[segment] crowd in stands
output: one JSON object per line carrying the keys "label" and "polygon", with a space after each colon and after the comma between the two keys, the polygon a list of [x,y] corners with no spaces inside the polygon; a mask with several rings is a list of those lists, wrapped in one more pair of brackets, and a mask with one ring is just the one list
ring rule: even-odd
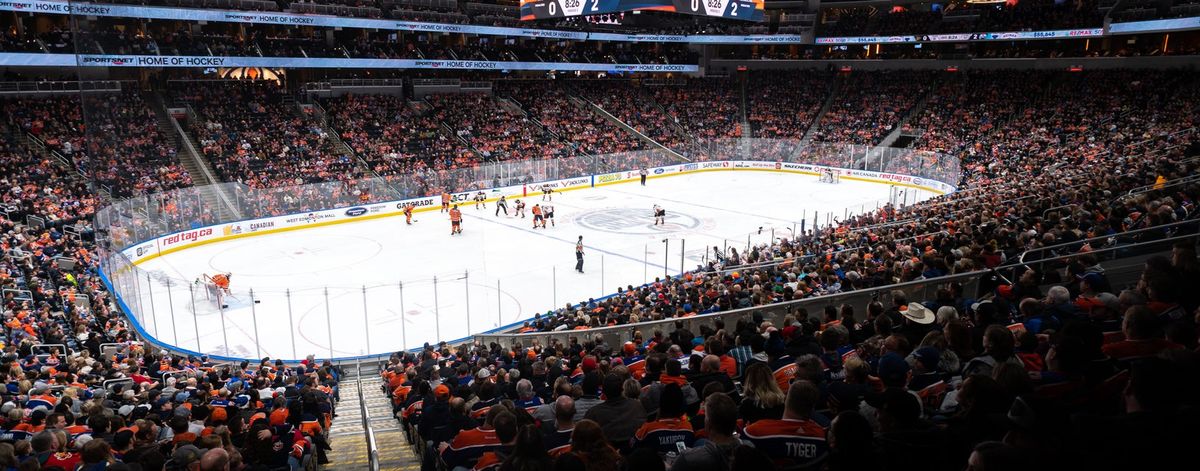
{"label": "crowd in stands", "polygon": [[832,8],[823,11],[823,17],[817,32],[818,36],[909,35],[981,32],[1030,31],[1088,28],[1098,28],[1103,26],[1104,15],[1095,1],[1059,2],[1048,0],[1028,0],[999,6],[993,5],[954,4],[943,9],[929,10],[927,6],[896,7],[887,12],[874,7]]}
{"label": "crowd in stands", "polygon": [[[1200,99],[1200,81],[1186,72],[1031,73],[1005,93],[980,76],[963,78],[982,95],[968,98],[957,83],[939,85],[937,103],[954,109],[944,119],[960,116],[990,128],[972,133],[950,133],[947,141],[977,139],[982,150],[961,149],[966,168],[961,191],[906,208],[892,207],[745,253],[715,251],[716,261],[680,277],[626,289],[604,300],[587,301],[535,317],[522,331],[563,331],[547,340],[508,340],[507,344],[428,345],[418,354],[394,355],[383,374],[396,411],[428,470],[438,466],[486,469],[805,469],[851,470],[1056,469],[1078,465],[1101,470],[1166,465],[1188,459],[1186,444],[1196,438],[1200,299],[1191,287],[1200,282],[1196,232],[1200,224],[1200,183],[1170,184],[1200,170],[1196,107]],[[859,303],[813,303],[731,317],[690,318],[698,315],[872,288],[882,296]],[[1099,250],[1163,239],[1135,277],[1105,270]],[[949,281],[926,291],[890,289],[890,285],[1007,266],[975,287]],[[587,329],[650,320],[667,321],[645,329],[591,334]],[[980,114],[984,102],[1015,110],[1012,116]],[[1014,265],[1024,251],[1045,248],[1024,264]]]}
{"label": "crowd in stands", "polygon": [[1041,75],[1030,72],[1014,71],[1014,75],[1001,80],[991,74],[967,72],[960,77],[947,77],[938,86],[921,112],[906,123],[906,127],[919,130],[920,137],[916,147],[920,149],[957,155],[963,151],[965,146],[972,146],[983,136],[995,130],[996,126],[1007,121],[1012,117],[1031,91],[1027,84]]}
{"label": "crowd in stands", "polygon": [[667,147],[677,151],[688,147],[693,142],[683,131],[662,106],[653,99],[654,90],[646,86],[615,80],[579,82],[576,87],[579,95],[626,124],[638,132]]}
{"label": "crowd in stands", "polygon": [[700,139],[736,138],[742,136],[740,92],[739,85],[736,81],[727,79],[687,79],[679,81],[670,81],[663,84],[648,88],[657,102],[663,105],[670,117],[676,123],[690,136]]}
{"label": "crowd in stands", "polygon": [[[216,365],[204,357],[172,356],[137,341],[132,328],[107,292],[97,271],[102,254],[98,253],[91,224],[95,211],[106,202],[74,168],[27,147],[21,133],[35,132],[48,141],[59,135],[66,142],[82,142],[74,154],[102,145],[137,154],[140,142],[122,142],[135,136],[161,141],[142,118],[146,109],[133,94],[112,94],[84,110],[95,110],[95,120],[81,120],[79,98],[27,98],[3,103],[12,121],[6,124],[0,148],[0,245],[0,286],[4,293],[0,315],[0,367],[6,386],[0,407],[0,467],[10,470],[140,470],[301,469],[308,461],[323,462],[339,373],[329,363],[320,364],[311,358],[291,367],[265,360],[260,364]],[[146,169],[133,157],[112,164],[133,166],[114,170],[141,179]],[[101,133],[78,134],[86,123],[117,140],[108,142]],[[172,183],[164,176],[147,179]],[[158,191],[144,186],[137,191]]]}
{"label": "crowd in stands", "polygon": [[932,89],[933,76],[930,72],[908,71],[892,71],[872,74],[852,74],[843,78],[837,96],[833,97],[830,107],[823,116],[813,136],[816,142],[833,142],[875,145],[891,131],[914,105]]}
{"label": "crowd in stands", "polygon": [[82,172],[88,175],[116,198],[167,191],[192,185],[191,177],[178,162],[165,130],[161,130],[156,116],[135,90],[120,92],[91,94],[82,99],[77,95],[11,99],[2,101],[8,119],[23,131],[42,141],[48,148],[59,152]]}
{"label": "crowd in stands", "polygon": [[753,75],[747,87],[748,103],[747,117],[753,130],[753,137],[781,139],[800,139],[810,127],[828,95],[832,80],[832,75],[818,72],[792,73],[765,72]]}
{"label": "crowd in stands", "polygon": [[646,146],[642,140],[607,120],[597,115],[583,105],[573,102],[569,94],[568,86],[556,81],[509,81],[497,82],[500,86],[497,93],[515,102],[550,131],[574,145],[585,154],[599,155],[640,150]]}
{"label": "crowd in stands", "polygon": [[330,124],[341,133],[341,137],[378,175],[405,175],[420,172],[425,169],[441,170],[470,167],[478,161],[478,157],[464,147],[458,139],[441,126],[441,122],[429,113],[428,107],[393,95],[348,94],[340,97],[323,100],[324,104],[331,116]]}
{"label": "crowd in stands", "polygon": [[468,142],[475,151],[485,160],[535,160],[568,157],[574,155],[574,149],[564,140],[550,133],[542,126],[520,112],[513,106],[499,101],[491,95],[482,93],[433,94],[425,99],[433,106],[432,114],[441,122],[450,123],[458,136]]}
{"label": "crowd in stands", "polygon": [[190,105],[197,115],[196,122],[188,122],[188,129],[199,145],[199,149],[222,181],[242,183],[253,189],[356,178],[362,173],[352,155],[343,155],[333,149],[333,141],[309,108],[302,110],[284,99],[285,94],[274,82],[196,81],[197,82],[174,82],[173,97],[178,103]]}
{"label": "crowd in stands", "polygon": [[[1111,246],[1195,234],[1200,184],[1166,185],[1123,197],[1128,191],[1197,174],[1200,80],[1184,70],[966,74],[934,82],[925,73],[856,74],[847,79],[819,131],[825,141],[875,142],[886,129],[861,127],[862,122],[894,123],[925,93],[930,100],[912,124],[925,130],[914,146],[953,154],[964,162],[961,191],[911,207],[889,206],[828,228],[744,251],[720,251],[701,269],[539,316],[526,330],[584,330],[577,339],[538,344],[443,346],[395,358],[385,374],[395,405],[428,465],[511,466],[518,461],[572,469],[642,468],[740,469],[800,466],[842,469],[1062,468],[1077,465],[1102,469],[1177,463],[1192,438],[1196,415],[1198,268],[1195,239],[1172,240],[1170,257],[1150,257],[1138,279],[1120,286],[1092,253]],[[0,154],[0,275],[5,392],[0,464],[13,469],[164,469],[224,469],[292,469],[323,455],[339,372],[310,358],[298,367],[274,363],[218,365],[201,358],[170,356],[139,343],[102,284],[90,219],[103,202],[74,167],[27,148],[20,133],[32,134],[121,197],[190,185],[149,108],[135,92],[4,100],[8,124]],[[575,135],[604,135],[587,144],[605,152],[622,141],[613,125],[571,116],[567,93],[534,96],[518,83],[499,87],[512,102],[481,94],[433,95],[427,105],[374,95],[326,100],[333,127],[370,166],[399,174],[471,165],[466,145],[491,160],[574,156]],[[317,116],[292,105],[273,84],[177,82],[172,95],[198,114],[188,128],[221,178],[263,188],[326,180],[351,180],[362,174],[353,157],[338,153]],[[573,84],[575,92],[662,143],[686,143],[685,128],[710,120],[696,103],[737,96],[737,92],[598,81]],[[785,316],[690,323],[693,315],[750,307],[1007,266],[1033,248],[1073,258],[1017,266],[975,293],[951,283],[931,298],[910,299],[901,291],[864,305],[829,306],[818,313],[793,309]],[[617,341],[587,336],[587,328],[679,317],[674,329],[632,334]],[[67,350],[35,348],[36,344],[62,344]]]}

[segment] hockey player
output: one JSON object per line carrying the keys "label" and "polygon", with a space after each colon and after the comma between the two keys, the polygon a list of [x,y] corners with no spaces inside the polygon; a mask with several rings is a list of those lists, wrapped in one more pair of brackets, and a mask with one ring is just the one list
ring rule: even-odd
{"label": "hockey player", "polygon": [[413,221],[412,217],[413,213],[414,207],[413,203],[409,203],[404,205],[403,211],[406,218],[406,224],[411,225]]}
{"label": "hockey player", "polygon": [[548,183],[547,184],[543,184],[542,188],[543,196],[543,201],[548,201],[546,200],[552,201],[552,196],[553,190]]}
{"label": "hockey player", "polygon": [[452,225],[452,230],[451,235],[458,234],[462,233],[461,225],[462,221],[462,212],[458,209],[458,205],[454,205],[449,212]]}
{"label": "hockey player", "polygon": [[532,209],[533,219],[533,228],[535,229],[539,227],[545,228],[545,222],[543,216],[543,211],[540,205],[537,204],[536,203]]}
{"label": "hockey player", "polygon": [[665,225],[665,209],[664,209],[658,205],[654,205],[653,209],[654,221],[654,225],[659,225],[661,224]]}
{"label": "hockey player", "polygon": [[543,205],[542,209],[544,216],[542,227],[544,228],[547,221],[549,222],[552,227],[555,225],[554,220],[554,207],[551,205]]}
{"label": "hockey player", "polygon": [[229,291],[230,283],[231,273],[219,273],[210,277],[209,279],[216,287],[224,292],[224,293],[229,294],[230,290]]}
{"label": "hockey player", "polygon": [[515,205],[515,215],[519,215],[521,218],[525,218],[525,208],[526,204],[519,199],[517,199]]}
{"label": "hockey player", "polygon": [[224,302],[224,298],[230,294],[230,282],[232,274],[229,272],[209,276],[206,273],[203,277],[204,281],[208,282],[210,286],[210,294],[218,303],[222,309],[229,307]]}
{"label": "hockey player", "polygon": [[496,209],[495,214],[497,217],[502,209],[504,213],[508,217],[507,202],[506,197],[502,195],[496,203]]}
{"label": "hockey player", "polygon": [[648,171],[644,168],[643,168],[639,170],[640,182],[643,187],[644,185],[645,187],[648,174]]}
{"label": "hockey player", "polygon": [[474,197],[475,207],[477,210],[481,208],[486,209],[486,204],[485,202],[486,198],[486,194],[482,191],[478,191]]}
{"label": "hockey player", "polygon": [[440,212],[445,212],[450,209],[451,195],[444,191],[441,196],[441,208]]}

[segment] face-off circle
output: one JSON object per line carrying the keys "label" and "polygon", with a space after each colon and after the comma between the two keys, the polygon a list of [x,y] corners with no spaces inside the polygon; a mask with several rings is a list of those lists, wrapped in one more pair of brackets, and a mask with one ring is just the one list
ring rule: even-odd
{"label": "face-off circle", "polygon": [[690,215],[668,210],[665,217],[665,224],[654,226],[654,219],[649,209],[621,208],[608,208],[584,212],[574,217],[573,221],[583,227],[597,231],[621,234],[629,234],[650,235],[697,229],[703,224],[700,219]]}

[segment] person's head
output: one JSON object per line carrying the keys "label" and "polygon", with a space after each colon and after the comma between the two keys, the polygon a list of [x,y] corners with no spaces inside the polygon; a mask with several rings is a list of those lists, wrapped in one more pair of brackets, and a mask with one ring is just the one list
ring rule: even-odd
{"label": "person's head", "polygon": [[1046,299],[1047,304],[1052,305],[1064,305],[1070,303],[1070,291],[1065,287],[1056,285],[1048,289]]}
{"label": "person's head", "polygon": [[716,355],[708,355],[703,358],[701,365],[701,373],[714,373],[719,372],[720,368],[720,358]]}
{"label": "person's head", "polygon": [[705,420],[705,428],[710,438],[716,436],[732,436],[736,430],[739,408],[727,394],[719,392],[708,395],[704,402]]}
{"label": "person's head", "polygon": [[577,423],[572,433],[571,446],[573,451],[589,452],[608,447],[608,441],[598,423],[594,421],[585,419]]}
{"label": "person's head", "polygon": [[768,408],[776,406],[783,403],[785,395],[779,387],[777,382],[772,374],[770,367],[761,362],[757,362],[747,367],[744,387],[748,396],[753,397],[761,407]]}
{"label": "person's head", "polygon": [[1162,337],[1162,335],[1157,317],[1150,309],[1145,306],[1135,306],[1128,309],[1125,314],[1122,325],[1122,329],[1127,339],[1132,340],[1146,340],[1154,338]]}
{"label": "person's head", "polygon": [[636,379],[628,378],[623,382],[623,395],[629,399],[639,399],[641,392],[641,385]]}
{"label": "person's head", "polygon": [[868,398],[868,402],[876,408],[876,415],[882,431],[890,431],[910,427],[919,421],[921,413],[921,406],[918,398],[903,388],[892,387],[887,389],[880,395]]}
{"label": "person's head", "polygon": [[67,419],[66,415],[61,413],[53,413],[48,415],[46,419],[46,429],[64,429],[68,426]]}
{"label": "person's head", "polygon": [[0,467],[9,467],[14,468],[20,464],[17,459],[14,445],[9,443],[0,443]]}
{"label": "person's head", "polygon": [[200,462],[200,471],[229,471],[230,456],[226,450],[218,447],[210,449],[202,455]]}
{"label": "person's head", "polygon": [[653,448],[643,447],[639,447],[627,456],[625,460],[627,469],[643,471],[666,471],[665,463],[658,453]]}
{"label": "person's head", "polygon": [[452,414],[459,415],[467,415],[468,412],[465,399],[458,397],[452,397],[449,401],[449,409]]}
{"label": "person's head", "polygon": [[966,471],[1018,471],[1030,469],[1032,464],[1029,458],[1029,454],[1025,451],[1004,443],[996,441],[987,441],[976,445],[968,459]]}
{"label": "person's head", "polygon": [[671,383],[666,385],[661,391],[659,399],[659,410],[658,414],[659,418],[677,418],[682,416],[685,411],[685,402],[682,390],[678,384]]}
{"label": "person's head", "polygon": [[529,400],[533,398],[534,394],[532,383],[527,379],[522,379],[517,382],[516,389],[517,394],[519,399],[524,400]]}
{"label": "person's head", "polygon": [[843,411],[836,416],[831,423],[828,435],[830,447],[842,454],[853,454],[867,452],[872,447],[873,439],[873,431],[869,422],[863,415],[856,411]]}
{"label": "person's head", "polygon": [[998,360],[1002,360],[1012,356],[1015,348],[1015,340],[1011,331],[1000,325],[994,324],[988,326],[985,330],[983,340],[983,345],[987,353]]}
{"label": "person's head", "polygon": [[104,439],[93,439],[85,444],[82,448],[81,458],[85,464],[96,464],[107,461],[110,457],[110,446]]}
{"label": "person's head", "polygon": [[951,306],[941,306],[936,313],[936,323],[939,325],[944,326],[950,322],[958,319],[959,315],[958,310]]}
{"label": "person's head", "polygon": [[44,431],[36,433],[31,439],[31,445],[34,453],[42,453],[54,450],[57,446],[57,438],[53,432],[42,430]]}
{"label": "person's head", "polygon": [[624,399],[623,392],[623,387],[624,381],[618,374],[610,373],[604,378],[603,391],[606,401],[618,401]]}
{"label": "person's head", "polygon": [[806,380],[800,380],[791,384],[787,396],[785,405],[784,418],[797,420],[808,419],[812,414],[819,399],[820,393],[815,384]]}
{"label": "person's head", "polygon": [[178,447],[172,454],[165,467],[166,471],[198,471],[202,457],[202,452],[196,447],[192,445],[184,445]]}
{"label": "person's head", "polygon": [[575,401],[570,395],[560,395],[555,401],[554,408],[556,424],[561,427],[573,425],[573,418],[576,412]]}
{"label": "person's head", "polygon": [[497,438],[502,444],[509,445],[513,444],[517,434],[517,424],[516,417],[511,413],[506,410],[501,410],[496,416],[492,418],[492,424],[496,434]]}
{"label": "person's head", "polygon": [[518,431],[514,446],[510,455],[523,461],[534,460],[544,460],[548,459],[548,455],[544,445],[543,435],[536,425],[528,425],[521,427]]}

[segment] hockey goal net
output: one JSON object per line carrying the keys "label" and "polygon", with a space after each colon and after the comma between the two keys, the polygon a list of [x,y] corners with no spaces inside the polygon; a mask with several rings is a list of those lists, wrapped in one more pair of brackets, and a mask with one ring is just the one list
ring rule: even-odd
{"label": "hockey goal net", "polygon": [[200,282],[201,291],[203,291],[207,302],[212,307],[219,309],[225,307],[227,304],[225,292],[214,283],[206,280]]}
{"label": "hockey goal net", "polygon": [[829,169],[823,169],[818,171],[818,181],[824,183],[840,183],[840,175],[837,170]]}

